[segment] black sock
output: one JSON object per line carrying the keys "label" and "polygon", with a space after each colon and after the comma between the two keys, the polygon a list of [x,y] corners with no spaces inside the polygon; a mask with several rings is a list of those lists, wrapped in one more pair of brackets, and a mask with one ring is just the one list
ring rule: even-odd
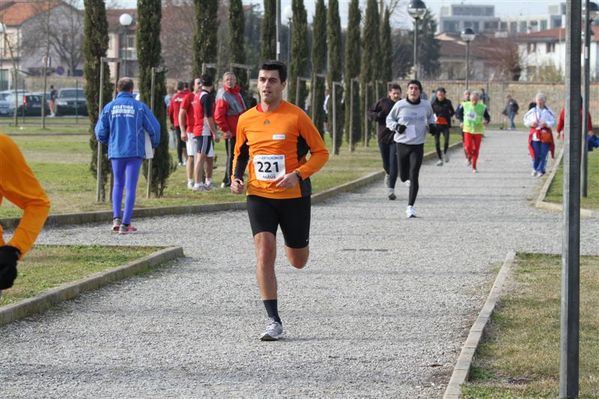
{"label": "black sock", "polygon": [[268,317],[273,319],[277,322],[282,323],[278,313],[278,309],[277,300],[275,299],[273,300],[263,300],[264,305],[266,309],[268,316]]}

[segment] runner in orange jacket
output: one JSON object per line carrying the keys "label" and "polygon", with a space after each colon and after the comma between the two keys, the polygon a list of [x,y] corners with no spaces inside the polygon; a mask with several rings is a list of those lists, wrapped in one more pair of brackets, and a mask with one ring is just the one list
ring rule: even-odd
{"label": "runner in orange jacket", "polygon": [[21,219],[12,237],[8,242],[4,242],[2,225],[0,225],[0,290],[12,287],[14,281],[17,275],[17,262],[30,250],[38,235],[43,227],[49,212],[50,202],[46,194],[28,166],[21,152],[12,139],[4,135],[0,135],[0,204],[4,197],[24,211]]}

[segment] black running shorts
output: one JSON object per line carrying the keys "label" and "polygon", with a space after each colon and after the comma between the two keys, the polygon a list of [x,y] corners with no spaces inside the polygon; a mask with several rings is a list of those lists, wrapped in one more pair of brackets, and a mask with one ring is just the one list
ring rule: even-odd
{"label": "black running shorts", "polygon": [[251,195],[247,197],[247,208],[253,235],[263,232],[270,232],[275,236],[279,225],[284,236],[286,246],[290,248],[303,248],[309,245],[309,237],[311,210],[311,200],[310,196],[291,199],[274,199]]}

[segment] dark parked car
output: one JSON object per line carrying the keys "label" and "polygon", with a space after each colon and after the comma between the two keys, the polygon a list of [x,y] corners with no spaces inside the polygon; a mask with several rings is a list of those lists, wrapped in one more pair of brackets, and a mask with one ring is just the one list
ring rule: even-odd
{"label": "dark parked car", "polygon": [[64,88],[58,90],[58,93],[56,101],[56,115],[87,115],[87,104],[84,90],[80,88]]}
{"label": "dark parked car", "polygon": [[[33,116],[41,116],[42,104],[42,96],[38,94],[28,93],[19,93],[17,101],[19,105],[17,111],[18,115]],[[14,106],[15,102],[14,98],[14,94],[10,94],[12,95],[7,96],[6,100],[11,107],[10,111],[11,115],[14,111]],[[49,116],[49,106],[45,103],[45,114]]]}

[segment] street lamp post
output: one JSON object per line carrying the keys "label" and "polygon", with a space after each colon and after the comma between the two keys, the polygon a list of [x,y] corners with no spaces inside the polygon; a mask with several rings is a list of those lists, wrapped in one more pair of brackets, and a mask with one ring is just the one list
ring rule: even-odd
{"label": "street lamp post", "polygon": [[281,23],[281,0],[276,0],[276,13],[275,11],[276,17],[275,33],[276,39],[276,60],[281,61],[281,43],[280,39]]}
{"label": "street lamp post", "polygon": [[288,38],[287,47],[287,63],[288,67],[290,65],[291,45],[292,31],[291,33],[292,25],[293,11],[291,6],[287,5],[284,9],[283,14],[283,18],[287,19],[288,25],[288,35],[287,40]]}
{"label": "street lamp post", "polygon": [[127,63],[128,41],[128,33],[129,27],[132,23],[133,19],[131,15],[127,13],[122,13],[119,18],[119,22],[123,30],[122,36],[125,46],[120,45],[123,50],[123,76],[127,76],[128,71],[127,70]]}
{"label": "street lamp post", "polygon": [[418,45],[417,41],[418,37],[418,21],[423,18],[427,10],[425,3],[421,0],[411,0],[411,1],[408,7],[408,12],[410,16],[414,21],[414,78],[418,79],[419,65],[417,57],[417,49]]}
{"label": "street lamp post", "polygon": [[466,44],[466,89],[469,89],[469,64],[470,52],[469,48],[470,46],[470,42],[474,40],[476,35],[472,28],[466,28],[461,34],[462,41],[463,40]]}
{"label": "street lamp post", "polygon": [[583,55],[584,59],[583,80],[583,102],[582,125],[582,140],[583,144],[582,155],[581,186],[581,192],[583,197],[588,197],[588,128],[589,97],[590,75],[590,57],[591,25],[594,19],[599,13],[599,8],[595,2],[584,0],[583,7],[582,17],[584,33]]}

